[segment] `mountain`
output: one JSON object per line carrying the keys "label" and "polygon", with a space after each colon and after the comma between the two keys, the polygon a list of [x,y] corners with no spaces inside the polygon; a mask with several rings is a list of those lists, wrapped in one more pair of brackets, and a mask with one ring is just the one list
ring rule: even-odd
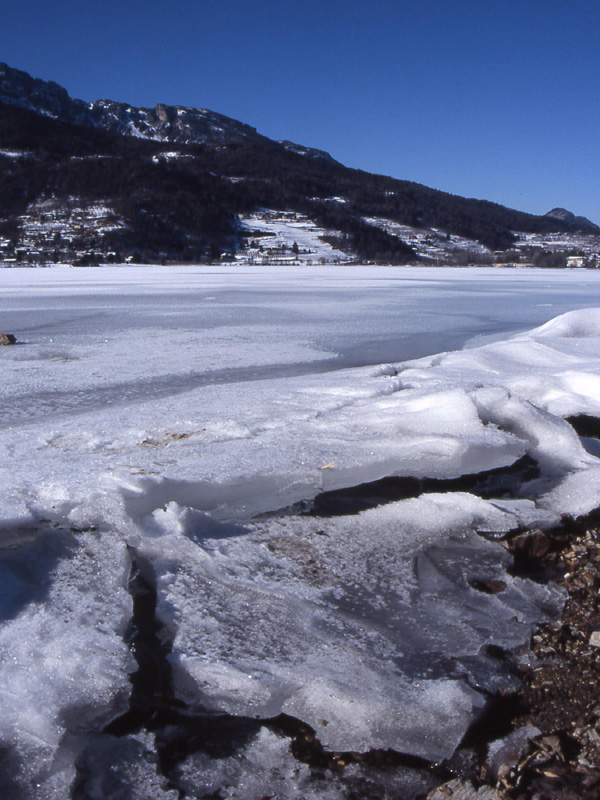
{"label": "mountain", "polygon": [[4,263],[102,263],[108,261],[203,261],[221,258],[248,261],[377,261],[385,263],[490,263],[493,259],[542,263],[546,256],[558,266],[566,264],[566,254],[581,254],[593,259],[600,251],[600,230],[586,219],[555,210],[544,216],[530,215],[489,202],[458,197],[414,183],[347,168],[322,151],[288,142],[273,141],[244,123],[207,110],[159,104],[149,110],[107,100],[90,103],[71,98],[64,88],[0,63],[0,260]]}
{"label": "mountain", "polygon": [[563,208],[555,208],[548,212],[547,212],[545,216],[575,224],[582,230],[588,230],[596,233],[600,233],[600,227],[595,224],[585,217],[581,216],[577,216],[573,213]]}
{"label": "mountain", "polygon": [[[251,126],[228,117],[205,109],[158,104],[153,108],[138,108],[110,100],[100,100],[90,103],[71,98],[64,88],[55,83],[33,78],[27,73],[10,67],[4,63],[0,63],[0,102],[31,110],[60,121],[102,129],[116,134],[179,144],[203,144],[224,145],[246,142],[274,143]],[[290,142],[280,142],[284,148],[315,157],[332,158],[324,152],[301,147]]]}

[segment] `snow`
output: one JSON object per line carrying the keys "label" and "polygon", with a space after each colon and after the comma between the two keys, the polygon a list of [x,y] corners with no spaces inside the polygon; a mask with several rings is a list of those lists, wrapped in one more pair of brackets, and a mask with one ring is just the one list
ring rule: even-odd
{"label": "snow", "polygon": [[[323,236],[342,235],[328,229],[321,228],[307,217],[298,213],[265,209],[258,212],[240,215],[240,221],[242,229],[250,239],[254,239],[263,248],[263,252],[257,252],[255,247],[248,252],[241,251],[240,260],[248,260],[267,263],[287,257],[293,262],[308,263],[318,263],[322,260],[332,263],[347,261],[348,255],[323,240]],[[295,243],[298,247],[298,254],[291,251]],[[345,202],[337,198],[332,198],[333,201]]]}
{"label": "snow", "polygon": [[518,238],[515,244],[516,249],[523,247],[537,248],[552,251],[580,252],[589,255],[599,254],[600,246],[600,235],[593,233],[556,233],[534,234],[515,231],[514,235]]}
{"label": "snow", "polygon": [[460,253],[468,255],[475,264],[479,256],[490,256],[491,251],[479,242],[455,235],[449,236],[445,232],[435,228],[417,228],[379,217],[366,217],[365,222],[380,228],[391,234],[400,238],[412,247],[419,256],[439,262],[444,263],[450,258]]}
{"label": "snow", "polygon": [[[552,527],[563,513],[584,514],[600,504],[600,461],[593,440],[582,441],[563,417],[600,413],[600,275],[576,271],[354,267],[137,267],[10,269],[2,271],[1,327],[17,336],[18,346],[1,348],[0,425],[0,610],[2,735],[15,796],[66,797],[75,778],[91,796],[108,797],[122,785],[139,783],[139,796],[173,797],[160,775],[156,741],[143,731],[116,741],[101,729],[125,711],[134,662],[125,637],[133,607],[127,584],[133,558],[156,591],[161,638],[168,643],[174,693],[190,712],[269,720],[283,712],[313,727],[324,744],[339,751],[389,747],[433,761],[450,756],[491,692],[510,688],[512,679],[488,648],[523,648],[534,623],[557,613],[562,599],[557,591],[510,575],[507,553],[495,539],[521,526]],[[218,783],[240,798],[243,785],[260,797],[281,779],[300,796],[349,796],[338,780],[314,790],[312,773],[292,760],[279,735],[257,723],[256,735],[217,763],[209,753],[193,753],[176,767],[180,787],[202,775],[207,797]],[[499,494],[425,490],[354,514],[304,514],[322,493],[394,476],[416,479],[450,479],[514,465],[527,455],[540,469]],[[500,587],[495,595],[476,588],[488,580]],[[260,767],[271,759],[274,772],[266,783]]]}
{"label": "snow", "polygon": [[28,158],[32,157],[33,153],[31,151],[27,151],[12,149],[0,149],[0,155],[13,159]]}

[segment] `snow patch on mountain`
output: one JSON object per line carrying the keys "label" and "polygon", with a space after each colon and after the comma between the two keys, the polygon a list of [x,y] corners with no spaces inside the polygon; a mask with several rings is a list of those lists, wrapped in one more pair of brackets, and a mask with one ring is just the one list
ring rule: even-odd
{"label": "snow patch on mountain", "polygon": [[476,263],[485,255],[490,256],[491,250],[478,242],[455,235],[450,235],[440,230],[433,228],[417,228],[401,224],[392,220],[378,217],[364,217],[365,221],[401,239],[413,248],[418,256],[433,260],[442,263],[462,255]]}
{"label": "snow patch on mountain", "polygon": [[326,241],[324,237],[342,238],[342,234],[319,226],[304,215],[294,212],[288,212],[269,209],[264,209],[258,212],[239,215],[241,230],[247,242],[247,246],[238,253],[236,260],[241,262],[258,263],[298,263],[311,264],[348,262],[348,255],[336,247],[333,243]]}

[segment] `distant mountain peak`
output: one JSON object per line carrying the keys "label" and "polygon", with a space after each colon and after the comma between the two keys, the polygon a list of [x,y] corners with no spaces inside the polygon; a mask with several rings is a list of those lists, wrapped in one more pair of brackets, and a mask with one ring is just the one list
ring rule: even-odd
{"label": "distant mountain peak", "polygon": [[557,207],[546,213],[544,216],[560,220],[564,222],[572,222],[580,229],[588,229],[595,232],[600,233],[600,227],[595,224],[585,217],[581,216],[576,216],[573,212],[561,207]]}
{"label": "distant mountain peak", "polygon": [[554,218],[562,220],[571,220],[575,219],[575,214],[562,207],[557,207],[546,213],[545,216]]}
{"label": "distant mountain peak", "polygon": [[0,62],[0,101],[12,105],[16,105],[54,118],[61,119],[65,116],[73,113],[73,104],[77,105],[78,113],[84,113],[88,106],[83,101],[73,100],[65,89],[57,83],[34,78],[26,72],[9,67],[6,63]]}

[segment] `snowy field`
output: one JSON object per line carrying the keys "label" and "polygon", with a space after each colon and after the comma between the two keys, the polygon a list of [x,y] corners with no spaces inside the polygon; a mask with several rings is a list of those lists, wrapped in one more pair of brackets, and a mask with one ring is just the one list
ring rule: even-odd
{"label": "snowy field", "polygon": [[[2,548],[0,552],[0,781],[11,799],[215,797],[345,798],[360,785],[377,797],[414,796],[428,787],[426,774],[399,768],[377,777],[358,764],[326,777],[293,759],[283,731],[266,723],[284,713],[313,727],[323,744],[338,751],[389,748],[433,762],[450,757],[491,693],[512,686],[497,649],[522,651],[534,623],[558,612],[562,600],[555,590],[512,576],[500,536],[521,526],[552,527],[563,513],[582,514],[600,505],[600,451],[596,440],[581,440],[564,418],[581,413],[600,417],[600,274],[588,271],[350,267],[131,267],[12,269],[0,272],[0,328],[17,336],[18,346],[0,348],[0,488]],[[140,705],[170,707],[168,722],[130,721],[131,674],[153,671],[130,643],[137,629],[140,583],[154,590],[161,665],[169,682]],[[197,732],[209,719],[216,725],[243,725],[218,755]],[[395,497],[375,483],[361,509],[352,505],[362,485],[396,477]],[[477,474],[469,490],[447,482]],[[180,747],[192,719],[196,744]],[[494,594],[477,589],[491,580],[502,588]]]}
{"label": "snowy field", "polygon": [[[288,258],[305,264],[334,263],[348,261],[348,255],[332,246],[321,238],[333,235],[342,238],[342,233],[320,227],[307,217],[295,212],[264,209],[259,212],[239,215],[241,227],[256,245],[248,250],[240,252],[239,259],[243,261],[252,260],[256,263],[261,263],[261,259]],[[293,247],[297,247],[297,253],[292,252]],[[257,246],[262,247],[262,251],[257,251]]]}

